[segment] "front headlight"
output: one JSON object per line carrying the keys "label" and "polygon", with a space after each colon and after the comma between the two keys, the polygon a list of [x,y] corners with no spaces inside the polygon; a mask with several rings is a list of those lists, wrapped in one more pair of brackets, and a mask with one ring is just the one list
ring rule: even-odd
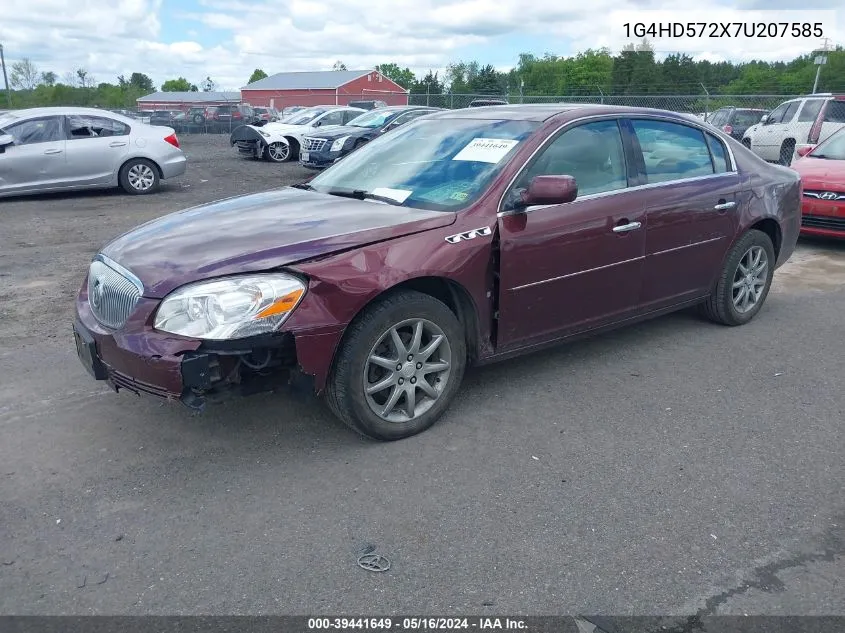
{"label": "front headlight", "polygon": [[154,324],[156,330],[198,339],[225,340],[242,338],[276,331],[300,302],[305,293],[306,287],[298,278],[284,274],[259,274],[238,276],[187,285],[174,291],[163,300],[156,313]]}
{"label": "front headlight", "polygon": [[271,135],[261,130],[258,130],[260,134],[266,138],[269,138],[270,136]]}
{"label": "front headlight", "polygon": [[334,152],[336,151],[340,151],[343,147],[346,142],[350,137],[348,136],[344,136],[334,141],[331,147],[330,151]]}

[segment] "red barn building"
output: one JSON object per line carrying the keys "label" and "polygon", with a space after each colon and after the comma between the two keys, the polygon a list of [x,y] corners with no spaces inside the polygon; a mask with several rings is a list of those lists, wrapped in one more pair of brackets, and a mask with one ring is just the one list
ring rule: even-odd
{"label": "red barn building", "polygon": [[324,71],[279,73],[249,84],[241,89],[242,101],[253,106],[273,107],[280,110],[290,106],[347,105],[350,101],[369,100],[380,100],[389,105],[408,105],[408,91],[376,70],[354,70],[352,71]]}

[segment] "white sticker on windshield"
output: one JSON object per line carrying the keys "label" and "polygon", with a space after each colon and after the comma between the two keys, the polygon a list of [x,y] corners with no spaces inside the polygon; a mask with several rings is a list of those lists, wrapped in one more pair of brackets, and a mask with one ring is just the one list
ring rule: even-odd
{"label": "white sticker on windshield", "polygon": [[480,162],[497,163],[514,147],[520,142],[518,140],[506,139],[482,138],[475,138],[456,155],[452,160],[456,160]]}
{"label": "white sticker on windshield", "polygon": [[412,193],[413,191],[388,188],[374,188],[371,193],[376,195],[393,199],[402,204]]}

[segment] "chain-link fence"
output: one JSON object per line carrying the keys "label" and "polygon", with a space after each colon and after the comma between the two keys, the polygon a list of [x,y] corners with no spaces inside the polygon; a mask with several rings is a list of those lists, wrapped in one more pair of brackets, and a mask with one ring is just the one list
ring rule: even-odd
{"label": "chain-link fence", "polygon": [[313,98],[306,104],[296,103],[296,97],[273,99],[273,105],[243,102],[212,105],[182,103],[171,106],[164,104],[146,105],[130,113],[145,122],[171,127],[181,134],[228,134],[242,124],[260,124],[282,120],[299,109],[321,105],[328,108],[349,105],[367,108],[385,103],[394,104],[405,103],[413,105],[453,109],[470,107],[476,103],[540,104],[545,103],[589,103],[656,108],[697,115],[703,118],[722,108],[728,107],[770,111],[785,101],[797,97],[785,95],[617,95],[597,93],[561,96],[457,94],[408,94],[404,93],[347,95],[329,95],[318,105]]}

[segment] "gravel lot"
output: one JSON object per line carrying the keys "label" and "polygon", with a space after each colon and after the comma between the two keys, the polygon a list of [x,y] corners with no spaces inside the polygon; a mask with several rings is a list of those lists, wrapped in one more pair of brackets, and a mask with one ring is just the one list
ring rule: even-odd
{"label": "gravel lot", "polygon": [[[296,182],[311,173],[296,167],[239,159],[223,137],[182,137],[190,161],[187,174],[153,197],[133,197],[107,192],[0,201],[0,580],[0,613],[32,614],[493,613],[845,614],[845,492],[842,316],[845,312],[845,245],[803,242],[792,261],[779,271],[766,307],[754,323],[733,329],[707,325],[686,312],[468,374],[464,391],[447,417],[423,435],[395,444],[361,441],[317,405],[280,395],[259,396],[193,416],[182,408],[112,392],[90,380],[76,358],[69,324],[74,294],[95,251],[112,237],[151,218],[199,203]],[[370,574],[355,565],[358,550],[369,542],[393,562],[388,574]]]}

